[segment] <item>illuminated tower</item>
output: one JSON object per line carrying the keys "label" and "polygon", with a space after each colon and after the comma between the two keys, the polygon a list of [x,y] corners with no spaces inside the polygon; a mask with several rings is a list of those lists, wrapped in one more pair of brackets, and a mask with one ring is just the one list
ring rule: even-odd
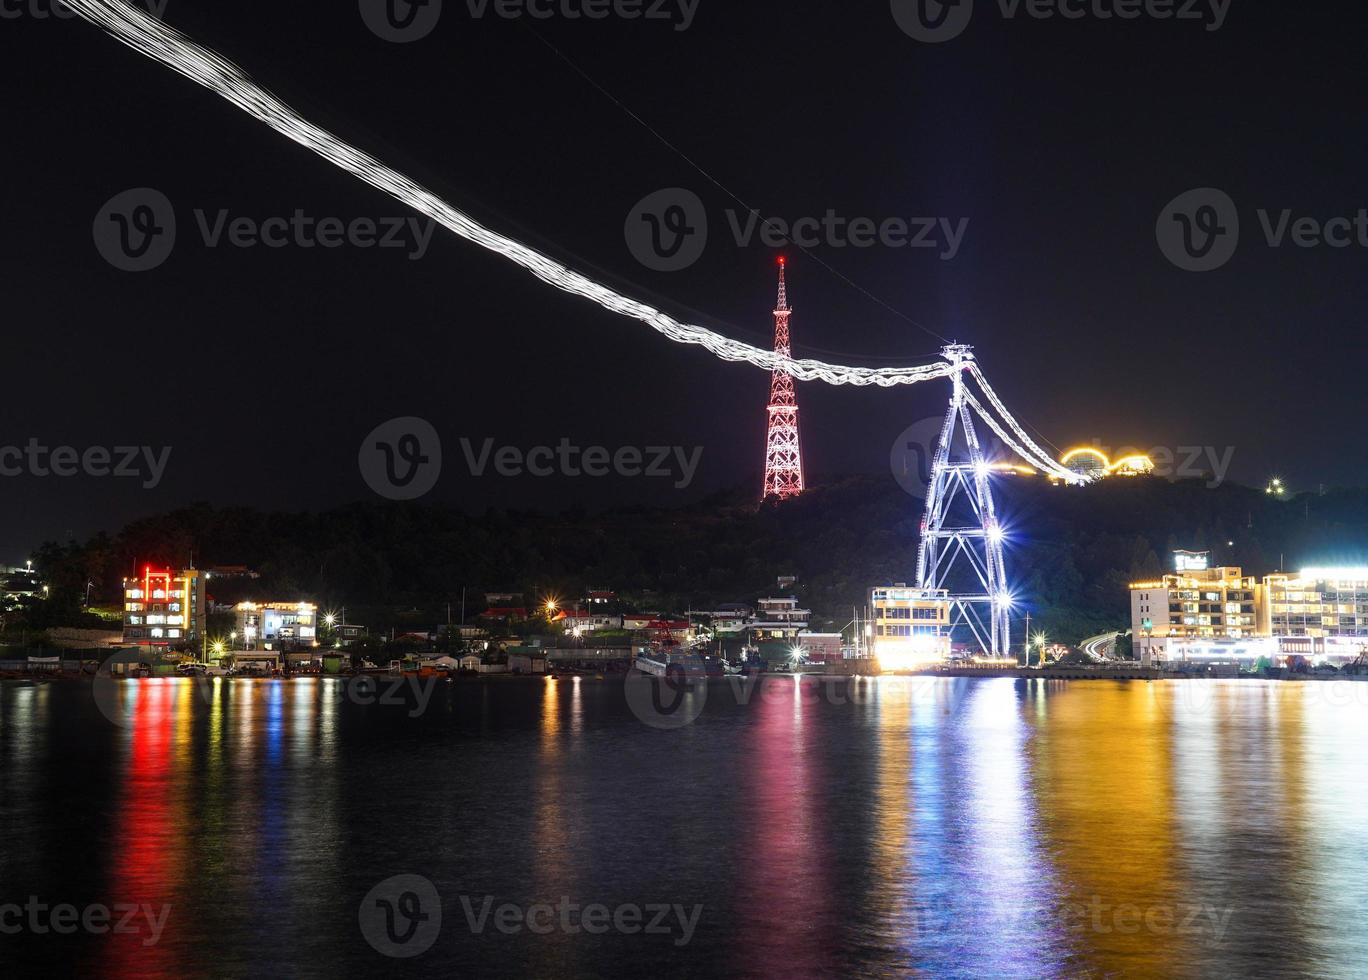
{"label": "illuminated tower", "polygon": [[[775,496],[785,500],[804,492],[804,481],[798,425],[798,409],[793,376],[784,371],[776,370],[772,373],[763,497]],[[781,258],[779,264],[778,302],[774,312],[775,326],[774,352],[786,358],[791,357],[790,326],[791,310],[786,299],[785,260]]]}
{"label": "illuminated tower", "polygon": [[952,607],[952,626],[967,625],[983,651],[1000,657],[1010,650],[1010,612],[1013,602],[1006,578],[1003,529],[998,520],[990,484],[992,473],[970,413],[972,397],[966,392],[963,377],[975,359],[968,345],[951,345],[944,348],[942,356],[952,365],[952,396],[936,450],[923,520],[917,571],[917,587],[923,590],[944,590]]}

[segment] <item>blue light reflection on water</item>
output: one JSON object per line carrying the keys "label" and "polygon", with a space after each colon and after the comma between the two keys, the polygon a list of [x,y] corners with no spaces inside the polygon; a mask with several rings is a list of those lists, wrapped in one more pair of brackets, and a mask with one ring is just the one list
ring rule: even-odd
{"label": "blue light reflection on water", "polygon": [[[774,976],[841,972],[881,976],[1242,975],[1368,975],[1368,933],[1358,913],[1368,901],[1368,849],[1357,830],[1368,805],[1368,686],[1235,683],[1208,685],[885,679],[846,682],[835,699],[775,677],[744,705],[729,702],[725,685],[710,685],[704,715],[680,731],[653,730],[632,716],[615,681],[442,684],[427,711],[354,702],[342,681],[219,681],[204,689],[171,679],[128,683],[122,691],[132,725],[110,726],[81,685],[0,686],[0,817],[8,832],[0,850],[6,889],[107,901],[164,899],[176,909],[161,943],[150,951],[82,937],[41,947],[44,961],[86,963],[108,975],[315,973],[364,976],[383,964],[356,931],[357,902],[378,881],[397,873],[423,873],[440,888],[447,914],[439,946],[411,966],[418,975],[495,972]],[[696,902],[705,908],[692,944],[678,949],[670,937],[476,934],[463,922],[460,895],[519,901]],[[1190,908],[1208,913],[1194,933],[1165,923]],[[109,833],[89,834],[88,814],[106,813]]]}

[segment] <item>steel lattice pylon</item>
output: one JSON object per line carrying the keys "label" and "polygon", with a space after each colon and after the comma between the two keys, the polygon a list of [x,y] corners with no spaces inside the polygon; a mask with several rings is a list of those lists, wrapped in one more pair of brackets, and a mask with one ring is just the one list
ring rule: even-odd
{"label": "steel lattice pylon", "polygon": [[[801,494],[805,488],[798,425],[798,409],[793,375],[777,368],[772,373],[771,392],[768,408],[768,423],[765,472],[762,499],[772,495],[784,499]],[[791,358],[790,327],[791,310],[787,300],[784,259],[780,259],[779,268],[778,301],[774,312],[775,326],[774,354],[787,360]]]}
{"label": "steel lattice pylon", "polygon": [[[922,525],[917,574],[918,589],[947,589],[952,607],[952,628],[966,624],[982,647],[996,657],[1010,651],[1010,593],[1007,585],[1003,548],[1003,534],[996,515],[990,482],[992,472],[976,432],[964,383],[964,374],[974,363],[971,346],[954,344],[943,349],[943,357],[952,364],[952,396],[935,454]],[[955,589],[959,578],[951,576],[961,564],[971,569],[982,591],[968,593]],[[963,458],[957,458],[954,446],[957,432],[963,435]]]}

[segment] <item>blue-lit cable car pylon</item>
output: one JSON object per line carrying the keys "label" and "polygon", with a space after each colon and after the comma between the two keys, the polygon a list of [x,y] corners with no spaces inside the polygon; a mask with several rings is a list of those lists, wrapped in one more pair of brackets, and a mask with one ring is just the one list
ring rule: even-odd
{"label": "blue-lit cable car pylon", "polygon": [[[1007,582],[1002,530],[995,511],[991,486],[992,468],[985,456],[970,410],[971,398],[966,397],[964,373],[973,363],[972,347],[954,344],[943,349],[943,355],[953,366],[951,399],[935,452],[922,523],[917,572],[918,589],[949,591],[951,630],[966,626],[984,652],[996,658],[1010,652],[1010,614],[1012,602]],[[962,592],[965,584],[978,582],[979,591]],[[963,566],[972,570],[972,578],[960,571]]]}

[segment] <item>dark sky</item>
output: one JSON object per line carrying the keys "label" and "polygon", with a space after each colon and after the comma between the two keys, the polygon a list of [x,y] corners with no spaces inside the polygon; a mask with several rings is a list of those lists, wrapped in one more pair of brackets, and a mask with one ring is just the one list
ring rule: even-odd
{"label": "dark sky", "polygon": [[[733,194],[770,215],[970,219],[955,258],[893,247],[788,249],[797,354],[874,365],[926,362],[946,336],[975,344],[986,373],[1019,416],[1055,444],[1235,447],[1231,478],[1253,483],[1279,472],[1295,487],[1365,482],[1362,330],[1368,249],[1268,247],[1257,209],[1329,220],[1367,207],[1362,5],[1233,2],[1220,31],[1197,21],[1008,18],[983,0],[962,37],[929,46],[901,31],[886,3],[702,0],[687,31],[667,21],[472,18],[465,0],[448,0],[433,33],[409,45],[380,40],[351,1],[169,0],[166,20],[227,55],[307,116],[407,172],[489,224],[677,315],[768,346],[776,249],[734,243],[725,211],[741,207],[682,158],[685,154]],[[167,475],[154,491],[126,478],[0,477],[0,563],[19,559],[39,540],[85,534],[192,501],[315,510],[372,496],[356,465],[362,437],[397,415],[427,418],[444,440],[443,477],[427,499],[467,506],[674,505],[719,488],[760,482],[768,379],[550,289],[501,259],[439,230],[421,261],[400,250],[205,247],[193,213],[387,219],[405,209],[83,22],[47,17],[48,0],[4,0],[0,54],[5,116],[3,416],[0,446],[171,446]],[[886,390],[799,386],[810,476],[888,471],[890,445],[905,426],[943,410],[946,385]],[[472,478],[460,438],[528,449],[541,444],[704,447],[699,474],[686,491],[658,479]],[[1156,245],[1155,223],[1168,201],[1197,186],[1225,190],[1240,209],[1241,248],[1223,269],[1199,275],[1175,268]],[[681,273],[645,269],[624,243],[626,215],[643,196],[669,186],[695,190],[708,211],[712,234],[700,260]],[[160,268],[136,275],[113,268],[95,249],[91,225],[110,197],[139,186],[161,190],[177,211],[177,246]],[[553,52],[552,45],[675,146],[672,151]]]}

